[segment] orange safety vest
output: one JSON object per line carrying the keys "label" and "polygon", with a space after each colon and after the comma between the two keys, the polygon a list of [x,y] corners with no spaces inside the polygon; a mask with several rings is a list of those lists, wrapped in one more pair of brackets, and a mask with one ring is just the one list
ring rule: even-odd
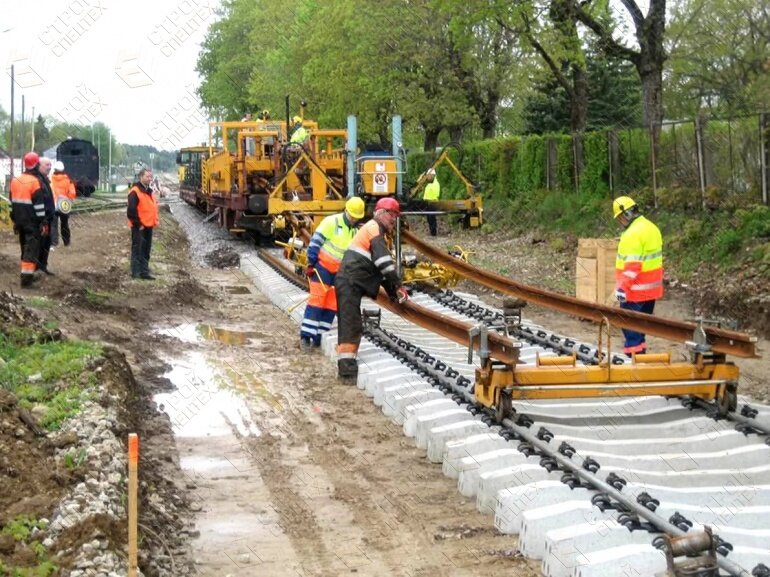
{"label": "orange safety vest", "polygon": [[40,181],[35,175],[27,173],[22,173],[16,177],[11,181],[10,192],[10,198],[12,205],[12,214],[14,222],[18,225],[23,226],[31,223],[35,223],[43,220],[45,216],[45,205],[42,194]]}
{"label": "orange safety vest", "polygon": [[[138,201],[137,212],[141,225],[147,228],[153,228],[158,226],[159,222],[159,215],[158,202],[153,193],[145,193],[138,186],[133,186],[129,191],[129,195],[132,193],[136,194]],[[128,220],[129,227],[133,226],[130,220]]]}
{"label": "orange safety vest", "polygon": [[76,191],[74,185],[66,173],[54,173],[51,178],[51,183],[54,196],[54,201],[57,203],[59,198],[66,198],[72,200],[76,199]]}

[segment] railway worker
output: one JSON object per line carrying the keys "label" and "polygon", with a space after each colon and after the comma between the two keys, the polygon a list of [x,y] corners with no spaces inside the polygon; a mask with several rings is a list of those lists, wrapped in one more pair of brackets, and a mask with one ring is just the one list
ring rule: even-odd
{"label": "railway worker", "polygon": [[[428,201],[438,201],[440,197],[440,184],[436,176],[436,172],[434,168],[429,168],[426,174],[427,182],[423,194],[423,200]],[[437,236],[437,215],[430,214],[426,215],[427,221],[429,227],[430,235],[434,237]]]}
{"label": "railway worker", "polygon": [[360,197],[353,197],[346,202],[344,212],[325,217],[312,236],[307,252],[308,264],[306,271],[310,292],[300,330],[300,348],[304,351],[320,346],[323,333],[330,329],[337,311],[337,300],[334,282],[344,254],[356,233],[357,229],[356,225],[365,216],[365,203]]}
{"label": "railway worker", "polygon": [[153,230],[159,225],[159,218],[158,201],[150,185],[153,177],[152,173],[148,168],[144,168],[139,171],[138,180],[131,188],[128,193],[128,201],[127,212],[128,224],[131,230],[131,270],[132,278],[150,280],[156,280],[150,273],[149,264],[151,254]]}
{"label": "railway worker", "polygon": [[51,232],[56,220],[56,212],[55,197],[49,177],[53,163],[51,159],[46,157],[41,157],[39,160],[38,178],[40,181],[43,193],[45,216],[45,223],[41,235],[37,265],[37,269],[48,275],[55,275],[48,267],[48,262],[52,245],[52,239]]}
{"label": "railway worker", "polygon": [[294,116],[292,120],[293,120],[293,132],[290,140],[290,144],[304,145],[304,143],[309,139],[309,133],[306,128],[302,124],[302,118],[298,116]]}
{"label": "railway worker", "polygon": [[363,295],[375,299],[381,284],[392,300],[402,303],[408,299],[408,295],[397,273],[396,265],[386,242],[386,235],[393,231],[401,211],[397,199],[386,197],[377,202],[372,220],[368,221],[356,234],[343,257],[341,266],[335,282],[337,292],[339,309],[338,334],[338,375],[339,379],[356,381],[358,373],[357,354],[363,330],[360,306]]}
{"label": "railway worker", "polygon": [[58,246],[59,242],[59,232],[65,247],[69,246],[71,241],[71,233],[69,225],[69,215],[58,211],[61,200],[75,201],[76,195],[76,190],[74,184],[65,171],[65,167],[63,161],[56,161],[54,164],[54,172],[51,178],[51,184],[57,209],[51,230],[51,242],[52,246]]}
{"label": "railway worker", "polygon": [[41,238],[46,226],[45,217],[45,196],[44,184],[41,179],[39,169],[40,159],[37,153],[29,152],[23,156],[24,172],[13,179],[10,186],[11,212],[11,218],[14,224],[14,230],[19,236],[21,251],[20,282],[22,288],[30,288],[34,283]]}
{"label": "railway worker", "polygon": [[[662,238],[659,228],[641,214],[637,205],[631,197],[621,196],[613,200],[613,216],[625,228],[620,239],[616,260],[616,297],[622,309],[651,314],[654,310],[655,302],[663,296],[663,267]],[[623,328],[624,340],[624,352],[629,356],[635,353],[642,354],[646,352],[647,346],[644,334]]]}

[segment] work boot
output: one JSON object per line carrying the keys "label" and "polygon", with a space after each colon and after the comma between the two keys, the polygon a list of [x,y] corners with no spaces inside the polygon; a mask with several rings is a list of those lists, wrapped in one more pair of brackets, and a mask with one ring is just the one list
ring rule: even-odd
{"label": "work boot", "polygon": [[347,384],[357,384],[358,368],[357,359],[344,358],[346,359],[338,359],[338,378]]}
{"label": "work boot", "polygon": [[306,337],[301,337],[300,341],[299,346],[301,352],[306,353],[311,351],[313,345],[311,339],[310,339]]}
{"label": "work boot", "polygon": [[33,274],[21,274],[21,279],[20,284],[21,288],[33,288],[35,279]]}

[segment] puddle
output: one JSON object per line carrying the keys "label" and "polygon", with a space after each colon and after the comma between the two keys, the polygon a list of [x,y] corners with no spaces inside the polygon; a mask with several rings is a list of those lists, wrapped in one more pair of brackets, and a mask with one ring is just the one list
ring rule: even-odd
{"label": "puddle", "polygon": [[250,417],[249,410],[239,394],[234,391],[221,388],[223,379],[207,361],[202,353],[191,353],[183,360],[172,361],[172,370],[164,375],[172,382],[176,390],[170,393],[156,394],[154,399],[159,408],[169,415],[175,434],[179,437],[204,437],[230,435],[234,426],[243,436],[259,436],[261,433]]}
{"label": "puddle", "polygon": [[246,286],[225,286],[224,289],[226,293],[233,294],[251,294],[251,290]]}
{"label": "puddle", "polygon": [[245,331],[225,328],[203,323],[199,324],[185,323],[171,328],[158,330],[157,334],[173,337],[183,342],[190,343],[197,343],[207,341],[216,341],[227,345],[242,346],[250,344],[253,340],[258,339],[264,335],[256,331]]}

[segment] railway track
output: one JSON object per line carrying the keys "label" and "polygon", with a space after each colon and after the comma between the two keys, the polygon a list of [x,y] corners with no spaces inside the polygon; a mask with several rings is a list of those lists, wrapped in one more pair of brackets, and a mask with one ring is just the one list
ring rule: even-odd
{"label": "railway track", "polygon": [[[541,561],[544,576],[588,577],[656,574],[666,569],[664,536],[697,539],[706,524],[714,529],[715,564],[721,569],[701,567],[700,575],[770,576],[770,445],[770,407],[745,404],[727,419],[716,419],[711,406],[684,399],[633,397],[611,400],[517,401],[515,417],[498,424],[472,402],[474,364],[468,362],[466,349],[381,308],[370,322],[359,355],[360,368],[358,386],[395,422],[454,480],[462,494],[476,499],[478,509],[494,514],[494,524],[500,532],[518,536],[521,553]],[[503,328],[503,312],[490,308],[473,295],[445,291],[433,295],[416,293],[411,301],[438,314],[462,323],[482,322],[492,328]],[[302,318],[303,283],[288,272],[276,273],[280,258],[262,253],[272,263],[253,261],[242,267],[278,307],[289,310],[296,323]],[[518,360],[532,364],[536,358],[575,350],[583,363],[596,363],[597,347],[558,335],[525,320],[514,336],[523,342]],[[333,359],[336,337],[333,332],[324,337],[323,351]],[[626,363],[625,356],[613,352],[612,363]]]}

